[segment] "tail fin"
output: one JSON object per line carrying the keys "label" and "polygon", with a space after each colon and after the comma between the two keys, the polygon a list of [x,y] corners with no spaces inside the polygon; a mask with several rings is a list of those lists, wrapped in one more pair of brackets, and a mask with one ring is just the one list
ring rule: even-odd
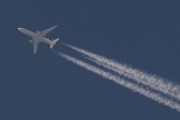
{"label": "tail fin", "polygon": [[60,38],[57,38],[53,40],[52,41],[50,45],[51,50],[53,47],[59,39]]}

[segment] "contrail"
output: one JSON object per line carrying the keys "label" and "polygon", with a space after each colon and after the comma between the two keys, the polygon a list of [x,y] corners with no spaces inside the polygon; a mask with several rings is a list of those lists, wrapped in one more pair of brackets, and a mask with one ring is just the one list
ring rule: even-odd
{"label": "contrail", "polygon": [[179,96],[180,90],[180,86],[176,84],[169,81],[165,80],[161,78],[156,77],[156,76],[145,73],[136,69],[131,68],[126,65],[123,65],[119,63],[114,61],[115,60],[108,59],[104,57],[88,51],[68,44],[62,43],[64,44],[68,47],[90,57],[90,61],[91,60],[100,65],[101,65],[106,68],[114,71],[124,76],[136,81],[136,82],[141,83],[150,87],[156,90],[163,92],[163,93],[175,98],[180,101],[180,94]]}
{"label": "contrail", "polygon": [[74,63],[84,68],[101,76],[102,77],[106,78],[115,82],[116,83],[121,85],[135,92],[137,92],[153,100],[157,101],[157,102],[165,105],[171,107],[169,108],[175,109],[180,112],[180,105],[172,100],[169,99],[165,97],[160,94],[158,94],[152,91],[146,89],[142,87],[139,87],[139,86],[132,83],[123,79],[122,79],[118,76],[114,75],[109,72],[107,72],[101,69],[89,64],[75,58],[68,55],[64,54],[60,52],[56,52],[58,55],[73,63]]}
{"label": "contrail", "polygon": [[180,95],[171,91],[169,91],[169,90],[158,86],[147,81],[145,81],[138,77],[131,75],[133,74],[127,74],[129,73],[122,71],[124,70],[118,69],[116,68],[106,64],[102,62],[100,62],[95,59],[90,58],[88,57],[84,57],[88,59],[89,59],[89,60],[94,62],[99,65],[103,66],[105,68],[113,71],[119,74],[120,75],[122,75],[126,77],[132,79],[130,80],[135,80],[136,82],[141,83],[150,87],[155,90],[162,92],[165,94],[175,98],[180,101]]}

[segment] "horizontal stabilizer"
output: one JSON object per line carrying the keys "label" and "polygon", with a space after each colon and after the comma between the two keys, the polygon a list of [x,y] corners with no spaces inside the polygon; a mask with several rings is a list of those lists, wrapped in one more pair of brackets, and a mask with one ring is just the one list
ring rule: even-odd
{"label": "horizontal stabilizer", "polygon": [[59,39],[58,37],[57,39],[53,40],[52,41],[50,45],[51,50],[53,47]]}

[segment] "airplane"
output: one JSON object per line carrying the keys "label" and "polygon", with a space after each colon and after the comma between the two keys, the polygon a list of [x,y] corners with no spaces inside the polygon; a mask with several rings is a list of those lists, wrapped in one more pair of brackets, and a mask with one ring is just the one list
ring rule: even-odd
{"label": "airplane", "polygon": [[57,27],[57,25],[56,25],[52,27],[42,31],[38,31],[37,29],[36,33],[30,31],[24,28],[18,28],[19,31],[33,38],[31,39],[33,40],[29,40],[29,42],[33,44],[34,55],[35,54],[37,53],[38,46],[40,42],[47,43],[45,44],[50,44],[50,48],[52,49],[53,47],[59,39],[60,38],[57,38],[51,41],[51,40],[45,37],[44,36],[51,31]]}

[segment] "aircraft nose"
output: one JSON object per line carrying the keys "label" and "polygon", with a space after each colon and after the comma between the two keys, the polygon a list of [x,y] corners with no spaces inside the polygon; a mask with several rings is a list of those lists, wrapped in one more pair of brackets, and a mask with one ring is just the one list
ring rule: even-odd
{"label": "aircraft nose", "polygon": [[22,28],[18,28],[19,31],[23,32],[25,30]]}

